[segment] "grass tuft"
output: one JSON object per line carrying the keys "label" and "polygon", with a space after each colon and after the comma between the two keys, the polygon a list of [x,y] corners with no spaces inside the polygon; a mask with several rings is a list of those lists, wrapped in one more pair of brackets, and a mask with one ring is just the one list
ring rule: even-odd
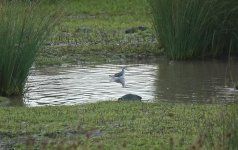
{"label": "grass tuft", "polygon": [[[149,0],[152,9],[153,17],[154,27],[157,33],[157,36],[164,45],[166,54],[172,59],[185,59],[210,55],[214,55],[214,56],[226,53],[227,54],[232,41],[236,44],[238,40],[237,35],[238,31],[237,24],[238,20],[237,19],[238,8],[237,1],[235,0],[224,1],[220,0],[166,0],[168,1],[160,0]],[[233,50],[237,52],[237,47],[234,43]]]}
{"label": "grass tuft", "polygon": [[5,1],[0,3],[0,61],[0,95],[6,96],[21,95],[23,92],[24,86],[26,82],[30,67],[31,67],[35,59],[37,52],[41,46],[48,36],[53,27],[55,26],[59,19],[58,15],[56,15],[55,11],[51,11],[47,8],[43,8],[40,3],[27,2],[11,1]]}

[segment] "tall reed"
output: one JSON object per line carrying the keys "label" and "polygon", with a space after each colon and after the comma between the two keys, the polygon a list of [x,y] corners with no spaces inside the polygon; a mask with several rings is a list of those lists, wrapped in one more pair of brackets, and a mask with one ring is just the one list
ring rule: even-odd
{"label": "tall reed", "polygon": [[40,3],[27,2],[11,1],[6,1],[0,2],[0,67],[0,95],[7,96],[19,95],[23,94],[24,88],[30,68],[32,65],[36,56],[37,52],[40,48],[47,37],[60,18],[56,15],[56,11],[52,11],[41,6]]}
{"label": "tall reed", "polygon": [[[237,0],[222,1],[224,0],[157,0],[149,0],[152,10],[153,17],[154,27],[157,33],[159,39],[163,44],[165,48],[165,52],[170,58],[175,59],[184,59],[191,58],[195,56],[199,56],[214,55],[221,54],[225,50],[226,50],[232,39],[236,40],[238,39],[233,38],[235,31],[237,34],[237,16]],[[226,37],[224,42],[224,31],[226,31]]]}
{"label": "tall reed", "polygon": [[212,49],[213,52],[218,52],[218,54],[224,53],[234,53],[238,54],[238,17],[237,19],[238,13],[238,1],[236,0],[230,0],[226,1],[220,0],[213,0],[215,1],[213,14],[212,15],[215,23],[214,27],[215,29],[213,34]]}

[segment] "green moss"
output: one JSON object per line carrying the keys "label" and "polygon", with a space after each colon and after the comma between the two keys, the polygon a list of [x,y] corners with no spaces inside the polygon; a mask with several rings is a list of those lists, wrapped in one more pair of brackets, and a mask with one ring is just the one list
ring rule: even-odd
{"label": "green moss", "polygon": [[[171,142],[175,149],[184,149],[192,144],[199,134],[208,131],[215,137],[222,133],[224,123],[221,117],[225,118],[229,116],[229,106],[216,105],[190,104],[151,103],[121,102],[99,102],[101,103],[88,104],[76,106],[45,107],[29,108],[6,108],[0,109],[0,120],[1,124],[0,129],[0,134],[13,140],[18,140],[25,136],[29,138],[33,138],[38,143],[34,143],[30,146],[40,146],[47,145],[51,148],[66,146],[67,147],[73,146],[80,148],[89,147],[93,149],[100,147],[103,149],[149,149],[163,148],[167,149],[171,146]],[[17,144],[27,146],[24,141]],[[47,144],[42,144],[47,140]],[[50,143],[54,143],[52,146]]]}

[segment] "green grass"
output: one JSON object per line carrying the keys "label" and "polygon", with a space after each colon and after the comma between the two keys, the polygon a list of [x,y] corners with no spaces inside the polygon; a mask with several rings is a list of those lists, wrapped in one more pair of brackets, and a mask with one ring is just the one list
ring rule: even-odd
{"label": "green grass", "polygon": [[147,11],[149,7],[147,1],[145,0],[136,0],[132,1],[128,0],[113,0],[115,1],[107,0],[100,0],[96,1],[92,0],[83,0],[79,1],[75,0],[70,0],[68,3],[67,7],[66,5],[67,14],[71,15],[73,14],[75,15],[84,13],[85,14],[95,15],[100,14],[104,14],[112,16],[125,15],[134,15],[134,14],[143,16],[149,12]]}
{"label": "green grass", "polygon": [[[53,149],[57,148],[66,149],[177,149],[185,149],[194,146],[208,147],[208,149],[218,147],[218,144],[225,144],[221,142],[217,143],[218,139],[226,133],[225,123],[227,118],[231,118],[231,111],[232,105],[226,105],[184,104],[158,103],[103,102],[98,103],[75,106],[46,107],[24,108],[20,107],[14,108],[0,108],[0,134],[5,140],[4,142],[6,145],[8,140],[15,144],[12,146],[24,149],[26,147],[44,148]],[[201,142],[196,142],[196,139],[200,139]]]}
{"label": "green grass", "polygon": [[[94,0],[85,1],[87,0],[78,1],[72,0],[66,2],[64,5],[64,15],[62,18],[61,24],[56,28],[48,41],[46,47],[41,50],[36,61],[36,65],[50,65],[62,63],[76,63],[79,61],[96,61],[103,62],[111,61],[111,56],[113,60],[120,60],[121,54],[127,58],[133,56],[136,58],[139,55],[147,56],[152,54],[156,56],[161,54],[162,50],[157,48],[159,44],[152,29],[150,9],[146,0],[137,0],[133,1],[125,0],[118,1],[104,0],[92,1]],[[148,27],[146,31],[139,31],[132,34],[125,34],[125,30],[132,28],[140,26]],[[52,4],[53,6],[57,6],[56,4]]]}
{"label": "green grass", "polygon": [[237,17],[238,9],[236,0],[223,1],[221,0],[177,0],[169,0],[165,1],[161,0],[149,0],[150,4],[151,4],[154,21],[154,25],[157,35],[158,39],[161,41],[165,48],[165,54],[172,59],[190,59],[195,57],[218,56],[224,54],[228,55],[230,47],[233,52],[237,52],[236,45],[238,38]]}
{"label": "green grass", "polygon": [[27,3],[19,2],[12,1],[12,2],[5,1],[0,4],[0,62],[0,95],[8,96],[17,95],[22,95],[25,83],[26,82],[29,70],[33,63],[37,52],[49,34],[50,30],[52,30],[58,19],[57,15],[46,9],[40,8],[40,5],[36,5]]}

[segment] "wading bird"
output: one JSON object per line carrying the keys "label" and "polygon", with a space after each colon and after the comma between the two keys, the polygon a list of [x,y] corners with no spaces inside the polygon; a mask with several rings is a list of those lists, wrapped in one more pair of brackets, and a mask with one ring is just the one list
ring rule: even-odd
{"label": "wading bird", "polygon": [[108,76],[114,79],[121,79],[125,78],[125,73],[126,67],[123,67],[121,72],[117,73],[113,75],[110,75]]}

